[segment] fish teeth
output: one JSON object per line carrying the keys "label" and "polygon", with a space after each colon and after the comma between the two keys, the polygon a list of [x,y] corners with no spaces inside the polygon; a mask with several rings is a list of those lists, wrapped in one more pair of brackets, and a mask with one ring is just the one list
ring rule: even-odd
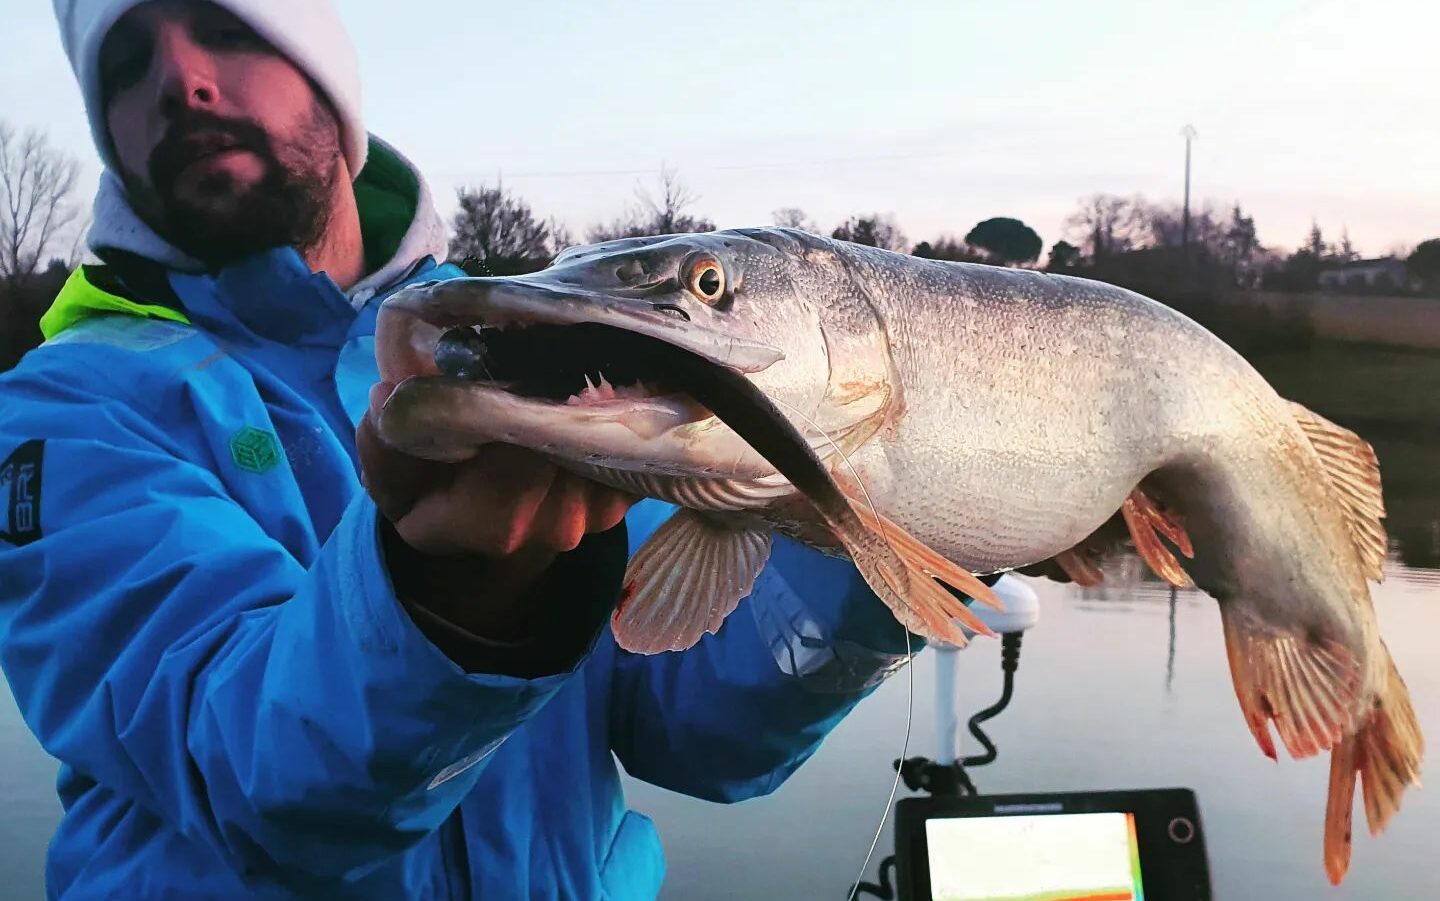
{"label": "fish teeth", "polygon": [[598,385],[597,389],[597,393],[600,399],[605,400],[615,399],[616,395],[615,388],[605,378],[603,373],[597,372]]}
{"label": "fish teeth", "polygon": [[585,386],[582,390],[569,396],[565,401],[565,405],[586,405],[628,398],[645,398],[659,393],[654,387],[642,382],[631,385],[617,386],[609,382],[602,373],[598,373],[593,381],[587,373],[583,375]]}

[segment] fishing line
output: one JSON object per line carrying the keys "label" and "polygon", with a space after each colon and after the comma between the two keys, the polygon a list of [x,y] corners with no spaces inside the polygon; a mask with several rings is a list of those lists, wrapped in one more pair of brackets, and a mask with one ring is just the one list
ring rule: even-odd
{"label": "fishing line", "polygon": [[[772,401],[785,407],[802,419],[824,438],[841,458],[858,485],[880,529],[880,535],[892,552],[900,555],[891,542],[885,530],[885,519],[881,517],[860,475],[845,453],[829,434],[808,416],[794,406],[778,398],[770,397]],[[901,778],[901,769],[897,766],[894,780],[879,823],[849,896],[849,901],[854,901],[882,835],[897,794]],[[905,730],[899,760],[907,758],[913,722],[914,680],[914,658],[910,630],[902,624],[905,638],[907,679],[907,701]]]}

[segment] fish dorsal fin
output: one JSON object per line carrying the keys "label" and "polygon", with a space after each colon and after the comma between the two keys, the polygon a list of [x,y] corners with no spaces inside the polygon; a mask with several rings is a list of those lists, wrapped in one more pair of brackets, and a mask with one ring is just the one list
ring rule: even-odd
{"label": "fish dorsal fin", "polygon": [[1327,420],[1299,404],[1290,402],[1292,413],[1319,456],[1333,494],[1343,510],[1350,535],[1368,578],[1377,582],[1382,580],[1382,565],[1387,552],[1386,532],[1381,521],[1385,515],[1378,461],[1371,445],[1354,433]]}
{"label": "fish dorsal fin", "polygon": [[768,531],[735,527],[697,512],[683,508],[658,528],[637,551],[627,567],[621,603],[612,617],[612,628],[618,645],[628,651],[647,654],[691,648],[707,633],[715,633],[741,599],[749,594],[771,551],[771,536]]}

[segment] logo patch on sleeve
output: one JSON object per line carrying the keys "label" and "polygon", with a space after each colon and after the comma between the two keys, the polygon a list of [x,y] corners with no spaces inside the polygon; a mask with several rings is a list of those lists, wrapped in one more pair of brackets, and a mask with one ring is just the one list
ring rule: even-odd
{"label": "logo patch on sleeve", "polygon": [[230,448],[233,460],[238,467],[252,473],[263,474],[274,468],[280,458],[279,444],[273,433],[246,425],[235,432],[230,441]]}
{"label": "logo patch on sleeve", "polygon": [[31,440],[20,445],[0,466],[0,539],[21,547],[41,538],[41,504],[43,440]]}

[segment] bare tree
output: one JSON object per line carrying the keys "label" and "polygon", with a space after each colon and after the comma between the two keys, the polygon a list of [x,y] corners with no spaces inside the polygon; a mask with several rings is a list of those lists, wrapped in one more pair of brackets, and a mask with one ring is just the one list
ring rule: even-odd
{"label": "bare tree", "polygon": [[1336,256],[1340,262],[1352,262],[1360,259],[1361,255],[1356,251],[1352,242],[1348,234],[1348,227],[1342,227],[1342,234],[1341,241],[1336,251]]}
{"label": "bare tree", "polygon": [[6,123],[0,120],[0,278],[20,288],[39,271],[48,249],[59,233],[75,216],[77,208],[70,202],[75,186],[78,165],[77,161],[52,147],[44,135],[33,129],[21,137]]}
{"label": "bare tree", "polygon": [[560,220],[553,217],[547,222],[550,233],[550,245],[555,254],[559,253],[569,247],[573,246],[577,243],[567,225]]}
{"label": "bare tree", "polygon": [[1065,221],[1070,236],[1080,246],[1087,257],[1097,261],[1106,257],[1131,250],[1145,243],[1149,229],[1144,214],[1144,200],[1138,197],[1130,198],[1104,194],[1096,194],[1082,200],[1081,208]]}
{"label": "bare tree", "polygon": [[1407,259],[1417,246],[1404,240],[1391,244],[1386,250],[1384,256],[1402,260]]}
{"label": "bare tree", "polygon": [[713,231],[715,226],[711,220],[690,215],[687,211],[699,198],[685,187],[674,170],[663,166],[658,177],[658,195],[638,185],[636,191],[638,202],[615,220],[592,227],[587,233],[589,242],[596,243],[622,238]]}
{"label": "bare tree", "polygon": [[821,233],[818,225],[810,219],[802,209],[791,207],[775,209],[772,213],[772,220],[776,226],[793,228],[817,234]]}
{"label": "bare tree", "polygon": [[81,264],[88,249],[86,239],[93,223],[93,215],[88,213],[81,217],[75,218],[72,222],[68,247],[64,259],[68,271],[73,271]]}
{"label": "bare tree", "polygon": [[648,211],[652,224],[663,233],[678,233],[683,231],[710,230],[714,227],[697,229],[692,227],[696,221],[694,217],[686,215],[685,211],[699,198],[681,183],[676,172],[668,168],[662,168],[659,178],[659,194],[658,199],[642,188],[637,190],[642,205]]}
{"label": "bare tree", "polygon": [[[1150,240],[1141,245],[1168,248],[1183,248],[1186,238],[1183,209],[1177,204],[1162,204],[1136,200],[1133,209],[1136,220],[1148,229]],[[1190,246],[1198,252],[1221,256],[1226,240],[1227,225],[1208,202],[1191,211],[1188,235]]]}
{"label": "bare tree", "polygon": [[453,259],[473,261],[479,270],[491,275],[511,275],[534,271],[544,267],[559,249],[555,246],[552,225],[536,218],[528,205],[521,199],[510,194],[501,186],[493,188],[483,186],[473,189],[461,188],[458,192],[459,208],[454,217],[450,254]]}
{"label": "bare tree", "polygon": [[875,213],[867,216],[853,216],[835,229],[830,236],[836,239],[876,247],[887,250],[904,252],[909,247],[907,239],[892,216]]}

